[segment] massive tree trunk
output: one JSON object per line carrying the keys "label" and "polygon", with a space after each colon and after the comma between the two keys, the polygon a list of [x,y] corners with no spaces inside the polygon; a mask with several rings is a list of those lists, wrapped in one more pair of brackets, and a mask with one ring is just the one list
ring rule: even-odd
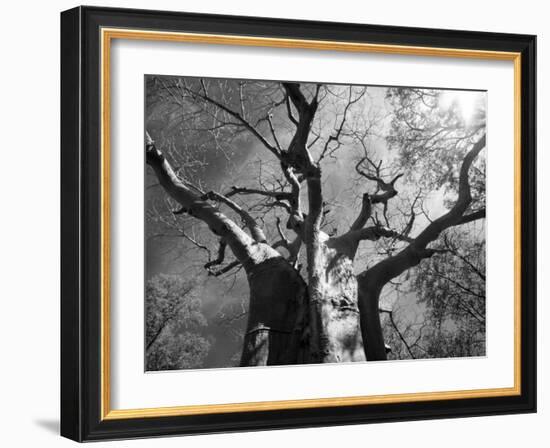
{"label": "massive tree trunk", "polygon": [[[226,244],[230,248],[234,255],[246,272],[250,290],[249,315],[241,361],[241,365],[247,366],[291,364],[309,361],[302,335],[305,324],[304,316],[307,303],[307,289],[304,281],[294,267],[277,251],[265,242],[265,236],[252,218],[242,209],[225,197],[211,192],[200,197],[189,185],[177,177],[164,155],[155,146],[149,137],[146,152],[147,162],[152,168],[165,192],[182,206],[178,213],[183,211],[207,224],[212,232],[220,238],[219,262],[222,262]],[[225,203],[242,217],[250,231],[251,236],[218,209],[210,204],[206,199],[216,199]]]}
{"label": "massive tree trunk", "polygon": [[[289,119],[297,128],[287,149],[283,149],[277,139],[268,114],[266,121],[270,124],[274,143],[270,143],[240,113],[209,97],[204,84],[200,92],[190,92],[193,96],[212,103],[249,131],[277,158],[291,191],[268,191],[235,187],[226,196],[213,192],[206,193],[178,178],[163,155],[149,137],[146,149],[147,160],[167,194],[181,205],[180,211],[204,222],[220,240],[219,259],[208,264],[221,264],[227,245],[246,273],[250,293],[248,321],[241,360],[242,366],[343,362],[387,359],[379,313],[380,293],[389,281],[438,251],[427,247],[447,228],[484,217],[483,210],[465,215],[471,201],[468,171],[472,162],[485,145],[485,136],[481,137],[465,157],[461,167],[458,199],[450,211],[432,222],[414,239],[408,237],[413,222],[408,223],[408,230],[398,232],[382,227],[377,218],[373,227],[366,227],[373,205],[382,204],[386,213],[388,201],[398,194],[394,186],[401,173],[388,182],[383,181],[379,165],[371,164],[376,174],[360,171],[361,162],[355,167],[361,176],[378,184],[374,195],[364,194],[361,212],[347,233],[337,237],[330,237],[322,231],[323,202],[320,161],[328,147],[315,162],[308,150],[308,137],[318,104],[319,85],[308,102],[298,84],[283,83]],[[275,248],[278,244],[268,245],[262,227],[250,214],[229,198],[235,194],[257,194],[272,198],[289,213],[287,227],[296,233],[297,239],[291,244],[283,234],[277,220],[277,228],[290,255],[287,260]],[[363,240],[375,240],[386,237],[410,242],[405,248],[356,276],[353,264],[359,243]],[[295,266],[299,249],[303,242],[306,248],[307,276],[304,280]],[[213,205],[212,201],[229,208],[241,218],[245,230]],[[301,188],[304,180],[307,186],[307,214],[301,210]],[[342,125],[331,138],[337,140],[341,130]]]}
{"label": "massive tree trunk", "polygon": [[302,226],[295,231],[302,234],[306,249],[309,299],[309,337],[311,362],[322,363],[364,361],[365,357],[359,319],[357,292],[357,282],[353,269],[353,257],[344,251],[321,230],[324,203],[322,194],[321,173],[319,163],[314,162],[307,148],[307,141],[312,121],[318,106],[317,97],[319,90],[318,86],[312,100],[308,102],[297,84],[283,83],[284,88],[297,111],[296,132],[284,156],[284,162],[301,174],[307,183],[308,211]]}
{"label": "massive tree trunk", "polygon": [[[305,319],[305,312],[307,305],[307,289],[305,283],[297,271],[278,253],[268,246],[264,249],[268,257],[263,261],[256,263],[246,270],[250,293],[248,320],[240,366],[277,365],[305,363],[309,362],[308,349],[308,342],[303,336],[307,323]],[[270,253],[275,252],[277,256]]]}
{"label": "massive tree trunk", "polygon": [[357,280],[354,273],[352,259],[344,253],[322,232],[317,232],[314,252],[311,256],[314,261],[313,266],[310,270],[310,334],[312,363],[365,361],[365,355],[360,325],[358,299]]}

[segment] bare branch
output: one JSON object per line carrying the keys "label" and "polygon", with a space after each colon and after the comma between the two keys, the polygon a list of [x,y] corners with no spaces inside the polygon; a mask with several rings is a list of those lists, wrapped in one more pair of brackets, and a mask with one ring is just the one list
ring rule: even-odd
{"label": "bare branch", "polygon": [[354,222],[350,228],[351,232],[352,231],[358,230],[364,227],[371,215],[372,205],[371,199],[368,193],[364,193],[362,199],[362,206],[359,214]]}
{"label": "bare branch", "polygon": [[224,274],[241,265],[241,263],[237,260],[234,261],[223,267],[218,270],[213,270],[212,267],[220,265],[224,262],[225,258],[226,247],[227,245],[223,238],[219,240],[219,247],[217,257],[215,260],[211,260],[203,266],[208,271],[208,275],[211,276],[217,277]]}
{"label": "bare branch", "polygon": [[211,200],[223,203],[233,210],[239,215],[250,231],[252,236],[256,242],[266,242],[266,238],[264,233],[261,227],[253,217],[249,213],[236,203],[230,199],[225,196],[218,193],[214,191],[210,191],[204,195],[201,199],[204,200]]}
{"label": "bare branch", "polygon": [[227,245],[226,241],[222,238],[221,238],[219,242],[219,247],[218,251],[217,258],[208,262],[204,265],[204,268],[208,270],[213,266],[219,265],[222,264],[225,258],[225,252]]}
{"label": "bare branch", "polygon": [[296,125],[298,125],[298,122],[294,116],[292,112],[290,102],[290,98],[287,91],[286,93],[285,91],[285,100],[287,111],[288,116],[290,120],[290,121]]}
{"label": "bare branch", "polygon": [[235,186],[232,186],[229,192],[224,195],[229,198],[230,197],[238,194],[243,195],[259,195],[268,197],[272,198],[276,200],[286,200],[290,201],[292,198],[292,194],[288,192],[280,191],[269,191],[252,188],[247,188]]}
{"label": "bare branch", "polygon": [[279,153],[282,149],[279,141],[276,134],[272,120],[271,113],[268,113],[267,120],[269,124],[270,131],[277,148],[279,151]]}
{"label": "bare branch", "polygon": [[203,200],[184,182],[177,176],[162,152],[156,146],[149,134],[146,133],[146,162],[154,171],[159,182],[168,195],[185,209],[186,213],[204,222],[214,234],[226,240],[238,260],[244,261],[250,258],[250,248],[254,240],[235,223],[220,212],[207,202]]}
{"label": "bare branch", "polygon": [[283,88],[285,89],[287,95],[290,99],[295,107],[299,112],[307,107],[308,105],[307,101],[300,88],[300,85],[297,83],[292,83],[288,82],[283,84]]}
{"label": "bare branch", "polygon": [[235,268],[239,266],[241,266],[241,264],[239,261],[235,260],[224,267],[218,270],[214,271],[215,270],[210,270],[208,271],[208,275],[212,276],[217,277],[229,272]]}
{"label": "bare branch", "polygon": [[357,231],[356,233],[359,240],[377,240],[381,238],[393,238],[402,241],[411,242],[414,240],[408,237],[400,232],[397,232],[386,227],[380,226],[371,226],[373,227],[364,228]]}
{"label": "bare branch", "polygon": [[[317,163],[319,163],[324,159],[327,154],[332,154],[341,146],[340,137],[344,128],[346,120],[347,114],[352,105],[358,102],[364,95],[367,89],[363,89],[361,93],[354,98],[352,98],[353,88],[351,85],[349,88],[349,94],[348,101],[344,109],[342,119],[335,133],[330,135],[326,141],[323,149],[318,159]],[[332,142],[336,142],[336,146],[329,151],[330,145]]]}
{"label": "bare branch", "polygon": [[191,95],[197,97],[214,105],[228,114],[237,120],[243,125],[273,154],[278,158],[280,157],[280,152],[277,148],[270,144],[260,132],[238,112],[235,111],[209,96],[205,87],[203,80],[201,78],[201,85],[203,88],[203,93],[197,92],[185,86],[184,89]]}
{"label": "bare branch", "polygon": [[380,309],[380,312],[387,313],[392,327],[404,345],[411,358],[414,359],[416,358],[413,352],[412,351],[411,346],[409,345],[401,331],[399,329],[394,319],[393,315],[393,311],[389,310]]}
{"label": "bare branch", "polygon": [[433,249],[427,248],[428,244],[436,240],[445,229],[459,224],[464,214],[471,202],[471,197],[468,173],[470,166],[481,150],[485,147],[486,141],[484,134],[472,147],[464,158],[460,171],[458,199],[453,207],[445,214],[430,223],[410,244],[397,254],[383,260],[359,276],[360,282],[377,282],[379,290],[386,283],[406,270],[418,264],[422,259],[430,257],[437,253],[446,252],[446,250]]}
{"label": "bare branch", "polygon": [[285,247],[288,248],[288,246],[290,243],[290,241],[289,241],[281,227],[281,221],[279,217],[277,217],[276,220],[276,226],[280,237]]}
{"label": "bare branch", "polygon": [[459,187],[458,198],[455,204],[448,213],[435,220],[426,227],[416,238],[415,244],[420,247],[424,247],[428,244],[436,239],[442,231],[451,226],[457,225],[464,217],[463,215],[467,209],[471,202],[471,193],[468,175],[469,169],[473,161],[485,146],[486,142],[486,138],[484,134],[473,146],[471,150],[466,155],[461,166],[459,178]]}
{"label": "bare branch", "polygon": [[181,236],[190,242],[198,248],[202,250],[207,252],[207,253],[210,258],[210,250],[208,247],[201,243],[197,240],[189,235],[182,229],[180,233]]}
{"label": "bare branch", "polygon": [[486,276],[485,272],[483,272],[475,265],[465,256],[461,254],[459,250],[455,247],[449,239],[446,234],[444,237],[444,242],[445,246],[450,253],[455,256],[461,260],[471,268],[474,273],[475,273],[484,281],[486,280]]}
{"label": "bare branch", "polygon": [[274,243],[272,246],[275,249],[279,247],[283,247],[287,250],[289,255],[287,260],[295,267],[302,243],[302,239],[299,235],[291,242],[285,234],[281,226],[280,218],[277,217],[276,224],[279,235],[281,239]]}

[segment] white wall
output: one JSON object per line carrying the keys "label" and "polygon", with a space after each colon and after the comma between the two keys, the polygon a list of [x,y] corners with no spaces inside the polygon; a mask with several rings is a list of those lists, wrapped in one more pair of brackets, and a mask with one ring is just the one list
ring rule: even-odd
{"label": "white wall", "polygon": [[[33,2],[12,0],[2,5],[0,92],[1,136],[2,150],[0,248],[2,264],[0,385],[1,443],[5,446],[68,446],[71,442],[57,437],[59,356],[59,51],[59,11],[78,5],[70,1]],[[550,36],[549,15],[542,1],[486,2],[466,0],[459,2],[395,0],[388,2],[364,2],[356,0],[340,0],[333,2],[282,0],[271,2],[248,0],[203,0],[192,2],[168,0],[105,1],[86,3],[99,5],[292,18],[525,33],[538,34],[538,64],[539,230],[548,227],[550,207],[546,199],[550,189],[550,178],[544,169],[550,162],[550,156],[543,151],[544,125],[550,121],[549,103],[545,83],[549,58],[546,36]],[[548,406],[550,399],[543,372],[548,372],[548,353],[549,332],[540,325],[544,318],[550,318],[543,300],[548,293],[550,238],[539,231],[539,414],[533,415],[384,424],[301,430],[249,433],[122,442],[112,446],[178,446],[183,443],[190,447],[222,445],[226,448],[259,445],[269,447],[308,444],[331,446],[357,442],[365,445],[447,447],[481,446],[485,443],[500,447],[525,446],[543,446],[549,437],[550,413]]]}

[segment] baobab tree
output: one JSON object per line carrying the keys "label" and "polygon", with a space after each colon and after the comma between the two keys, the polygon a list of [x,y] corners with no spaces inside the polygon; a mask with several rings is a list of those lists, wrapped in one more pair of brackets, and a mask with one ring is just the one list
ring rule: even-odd
{"label": "baobab tree", "polygon": [[[486,145],[484,108],[475,108],[467,117],[458,101],[442,91],[283,82],[227,80],[150,76],[147,80],[146,158],[151,186],[158,185],[169,207],[156,215],[178,230],[177,235],[198,247],[208,256],[204,266],[211,276],[222,276],[241,269],[248,285],[248,311],[240,364],[244,366],[384,360],[388,356],[381,323],[381,296],[383,289],[423,262],[448,252],[440,243],[448,230],[484,218],[484,160],[481,154]],[[229,177],[219,174],[225,160],[249,167],[232,185],[225,185]],[[179,223],[183,221],[199,223],[201,236],[209,235],[207,243],[190,234]],[[207,169],[216,170],[224,182],[214,182],[215,174],[203,175]],[[426,208],[436,200],[438,216],[432,216]],[[250,166],[252,152],[258,160]],[[212,240],[216,240],[217,250],[211,248]]]}

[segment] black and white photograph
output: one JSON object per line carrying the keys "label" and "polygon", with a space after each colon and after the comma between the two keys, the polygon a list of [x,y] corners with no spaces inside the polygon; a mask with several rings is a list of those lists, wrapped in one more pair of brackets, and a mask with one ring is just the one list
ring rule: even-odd
{"label": "black and white photograph", "polygon": [[550,418],[549,350],[550,242],[550,201],[549,148],[550,97],[539,82],[550,77],[550,24],[544,1],[490,2],[467,0],[447,6],[437,0],[378,2],[260,1],[90,0],[85,6],[71,0],[35,1],[3,4],[2,45],[2,201],[2,412],[1,447],[67,448],[92,441],[97,448],[213,448],[337,448],[360,444],[385,448],[540,448],[548,438]]}
{"label": "black and white photograph", "polygon": [[144,359],[146,371],[482,357],[486,355],[486,245],[487,91],[405,86],[354,85],[291,81],[204,78],[150,74],[144,78],[145,126],[145,323]]}

